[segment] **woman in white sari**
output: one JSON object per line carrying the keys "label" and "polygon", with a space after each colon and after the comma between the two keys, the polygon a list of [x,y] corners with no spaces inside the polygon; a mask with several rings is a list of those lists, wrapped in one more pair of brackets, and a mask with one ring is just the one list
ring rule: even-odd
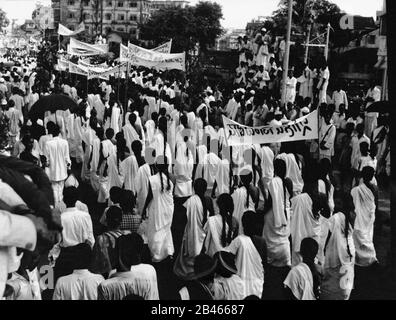
{"label": "woman in white sari", "polygon": [[264,281],[264,270],[262,258],[266,255],[259,251],[265,250],[265,244],[262,238],[255,236],[255,229],[257,230],[256,212],[248,211],[242,217],[243,230],[246,235],[241,234],[231,242],[231,244],[223,250],[236,255],[236,265],[238,272],[238,274],[244,283],[244,290],[243,295],[246,296],[254,295],[261,298],[262,296]]}
{"label": "woman in white sari", "polygon": [[286,178],[286,164],[284,160],[280,159],[275,159],[274,164],[274,172],[275,176],[270,182],[268,186],[269,198],[266,199],[265,210],[263,236],[267,245],[267,260],[268,264],[277,267],[291,266],[291,257],[289,237],[290,235],[290,200],[293,188],[293,184],[290,179]]}
{"label": "woman in white sari", "polygon": [[188,141],[188,137],[184,137],[186,141],[178,141],[176,148],[176,159],[175,164],[173,169],[176,181],[175,184],[175,197],[183,198],[191,196],[193,192],[192,187],[192,179],[194,164],[193,154],[187,145]]}
{"label": "woman in white sari", "polygon": [[187,221],[184,233],[180,252],[179,253],[174,266],[174,273],[179,277],[185,280],[191,280],[194,276],[194,263],[195,257],[201,253],[206,234],[204,228],[208,218],[208,210],[206,206],[205,195],[207,184],[204,179],[197,179],[194,183],[194,187],[195,195],[189,198],[184,205],[186,209]]}
{"label": "woman in white sari", "polygon": [[296,196],[291,199],[291,209],[293,213],[291,220],[292,260],[292,265],[295,266],[302,262],[302,257],[300,253],[300,249],[301,241],[306,238],[310,238],[314,239],[319,244],[320,233],[320,229],[319,214],[318,210],[317,205],[314,206],[313,200],[307,193],[303,193]]}
{"label": "woman in white sari", "polygon": [[354,278],[355,248],[353,240],[353,220],[350,214],[354,211],[352,198],[348,197],[344,201],[345,206],[344,213],[337,213],[329,218],[329,232],[325,248],[325,252],[324,275],[322,280],[320,300],[348,300],[353,288]]}
{"label": "woman in white sari", "polygon": [[148,244],[153,262],[160,262],[174,254],[174,248],[171,227],[174,209],[173,194],[173,184],[169,177],[168,168],[168,162],[166,157],[162,155],[157,157],[156,162],[157,174],[149,178],[149,190],[143,213],[144,220],[146,217],[145,213],[147,208],[147,235]]}
{"label": "woman in white sari", "polygon": [[204,246],[205,253],[210,256],[213,257],[216,252],[221,251],[230,244],[233,239],[237,236],[239,227],[237,220],[233,216],[234,206],[232,198],[229,194],[223,194],[218,197],[217,202],[219,209],[219,214],[209,217],[207,222],[204,227],[204,231],[206,235]]}
{"label": "woman in white sari", "polygon": [[376,206],[378,196],[376,187],[371,182],[374,175],[374,169],[371,167],[364,167],[362,171],[362,180],[359,186],[352,189],[351,193],[355,207],[356,217],[353,236],[356,249],[356,265],[367,267],[377,262],[376,253],[373,241],[373,235],[375,218]]}
{"label": "woman in white sari", "polygon": [[116,154],[117,150],[115,145],[113,144],[112,140],[114,136],[114,131],[110,128],[106,130],[106,139],[101,142],[100,152],[100,156],[97,175],[99,176],[99,182],[98,203],[102,203],[106,202],[109,197],[109,190],[110,192],[109,184],[108,169],[109,163],[108,165],[108,160],[110,156]]}
{"label": "woman in white sari", "polygon": [[302,174],[301,169],[296,160],[295,155],[290,153],[286,154],[287,153],[282,153],[277,156],[278,159],[283,159],[286,164],[286,177],[290,178],[293,183],[293,192],[292,196],[299,194],[302,192],[304,186],[304,182],[302,178]]}

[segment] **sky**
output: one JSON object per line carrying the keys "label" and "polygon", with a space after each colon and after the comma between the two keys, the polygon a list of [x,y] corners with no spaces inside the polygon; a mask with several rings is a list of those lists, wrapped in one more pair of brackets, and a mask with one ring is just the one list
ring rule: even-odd
{"label": "sky", "polygon": [[[222,22],[223,27],[228,28],[245,29],[246,23],[259,16],[269,16],[277,7],[279,0],[214,0],[223,7],[224,20]],[[342,10],[349,14],[366,16],[367,17],[371,16],[375,18],[376,14],[376,11],[382,9],[382,0],[330,0],[337,4]],[[27,19],[31,19],[31,14],[35,7],[36,0],[0,0],[0,7],[6,12],[9,19],[18,19],[18,23],[21,24]],[[51,0],[39,0],[42,4],[47,5],[51,4]],[[200,0],[190,0],[190,4],[195,4]]]}

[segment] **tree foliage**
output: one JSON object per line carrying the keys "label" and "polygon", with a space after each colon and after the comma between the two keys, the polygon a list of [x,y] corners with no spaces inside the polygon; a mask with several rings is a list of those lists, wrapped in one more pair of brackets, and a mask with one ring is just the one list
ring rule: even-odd
{"label": "tree foliage", "polygon": [[[327,0],[293,0],[292,33],[295,34],[306,34],[309,24],[311,27],[311,39],[321,34],[326,32],[327,25],[329,22],[334,31],[330,35],[330,42],[336,47],[347,45],[353,37],[352,32],[343,30],[340,28],[339,21],[343,14],[340,8],[335,4]],[[287,9],[288,0],[280,0],[279,7],[273,14],[273,29],[276,34],[285,34],[287,25]]]}
{"label": "tree foliage", "polygon": [[196,6],[189,6],[182,8],[174,6],[161,9],[152,15],[150,19],[142,26],[141,30],[143,39],[149,40],[153,40],[157,45],[172,38],[173,40],[173,51],[177,52],[193,50],[198,42],[201,51],[204,52],[211,46],[215,45],[215,39],[222,34],[223,30],[220,23],[223,16],[221,6],[216,3],[200,1]]}
{"label": "tree foliage", "polygon": [[5,11],[4,10],[0,8],[0,32],[2,32],[4,28],[7,28],[10,22],[6,15]]}

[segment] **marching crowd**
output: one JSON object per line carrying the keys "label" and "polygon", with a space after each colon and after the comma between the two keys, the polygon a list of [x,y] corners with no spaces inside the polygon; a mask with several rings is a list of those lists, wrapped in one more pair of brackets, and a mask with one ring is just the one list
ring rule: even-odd
{"label": "marching crowd", "polygon": [[[7,299],[102,300],[178,298],[183,299],[236,300],[265,298],[271,282],[281,289],[279,298],[304,300],[327,299],[349,299],[354,286],[354,266],[374,268],[378,263],[373,242],[374,223],[378,206],[378,178],[389,175],[389,145],[387,117],[363,110],[381,99],[381,89],[373,83],[360,103],[351,101],[340,82],[329,96],[330,71],[325,63],[318,66],[304,66],[297,79],[292,69],[288,71],[285,106],[280,105],[284,40],[274,47],[270,34],[263,30],[251,42],[247,37],[239,39],[240,63],[236,71],[234,86],[230,92],[209,80],[199,97],[190,96],[188,79],[182,82],[166,72],[133,67],[130,72],[126,103],[122,103],[117,80],[91,82],[87,90],[68,74],[55,71],[48,76],[48,87],[38,86],[37,60],[29,56],[12,59],[18,66],[0,65],[0,90],[1,100],[0,123],[0,295]],[[319,109],[319,140],[254,145],[228,146],[222,115],[247,126],[282,126],[317,109]],[[73,110],[52,108],[39,118],[31,112],[42,97],[54,93],[70,97],[79,108]],[[40,279],[39,266],[48,263],[53,269],[53,288]],[[158,283],[178,283],[173,296],[164,296]],[[95,196],[95,206],[87,205],[81,191],[88,186]],[[160,269],[166,261],[173,277],[165,278]],[[94,215],[101,226],[99,233],[94,227]]]}

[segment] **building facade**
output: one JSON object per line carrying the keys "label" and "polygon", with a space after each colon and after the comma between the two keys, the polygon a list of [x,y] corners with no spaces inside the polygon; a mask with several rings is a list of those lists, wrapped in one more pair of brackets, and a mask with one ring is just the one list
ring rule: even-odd
{"label": "building facade", "polygon": [[177,1],[168,0],[164,1],[138,0],[52,0],[52,7],[54,11],[55,28],[60,23],[64,25],[71,30],[75,30],[80,23],[84,22],[87,33],[93,38],[99,35],[107,35],[113,32],[128,33],[131,39],[139,38],[139,25],[145,22],[149,18],[151,13],[161,8],[173,5],[180,6],[185,6],[189,2],[176,0]]}

